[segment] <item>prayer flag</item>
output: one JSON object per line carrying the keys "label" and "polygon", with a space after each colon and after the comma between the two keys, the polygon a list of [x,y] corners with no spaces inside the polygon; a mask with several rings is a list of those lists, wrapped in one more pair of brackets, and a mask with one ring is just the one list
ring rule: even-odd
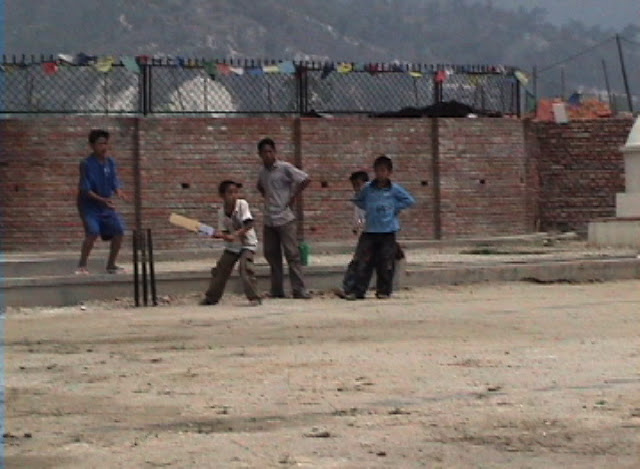
{"label": "prayer flag", "polygon": [[231,72],[231,67],[227,64],[223,64],[217,64],[217,70],[219,74],[224,75],[229,75]]}
{"label": "prayer flag", "polygon": [[215,62],[209,61],[205,61],[203,65],[204,65],[204,69],[206,73],[210,76],[211,79],[215,80],[216,76],[218,73],[218,66]]}
{"label": "prayer flag", "polygon": [[60,62],[63,62],[68,64],[72,64],[74,63],[74,59],[72,55],[66,54],[58,54],[57,57]]}
{"label": "prayer flag", "polygon": [[519,70],[516,70],[514,74],[517,80],[524,86],[526,86],[527,85],[529,80],[527,75],[523,72]]}
{"label": "prayer flag", "polygon": [[42,64],[44,72],[48,75],[53,75],[57,73],[59,69],[57,63],[53,62],[46,62]]}
{"label": "prayer flag", "polygon": [[278,65],[279,69],[280,72],[284,74],[295,74],[296,70],[296,68],[293,62],[289,61],[285,62],[283,62]]}
{"label": "prayer flag", "polygon": [[340,63],[338,66],[337,71],[340,73],[349,73],[353,71],[353,64],[349,63]]}
{"label": "prayer flag", "polygon": [[110,71],[112,68],[114,62],[114,58],[111,56],[104,56],[99,58],[95,64],[95,69],[102,73],[106,73]]}
{"label": "prayer flag", "polygon": [[280,71],[279,66],[277,65],[263,65],[262,68],[263,72],[266,73],[270,74],[273,73],[279,73]]}
{"label": "prayer flag", "polygon": [[248,74],[256,76],[263,75],[264,73],[262,67],[248,67],[250,68],[246,68],[245,70]]}
{"label": "prayer flag", "polygon": [[335,65],[332,63],[328,63],[324,65],[322,70],[321,79],[326,79],[335,69]]}
{"label": "prayer flag", "polygon": [[137,62],[134,56],[122,56],[121,59],[122,63],[127,71],[139,74],[141,72],[140,67]]}

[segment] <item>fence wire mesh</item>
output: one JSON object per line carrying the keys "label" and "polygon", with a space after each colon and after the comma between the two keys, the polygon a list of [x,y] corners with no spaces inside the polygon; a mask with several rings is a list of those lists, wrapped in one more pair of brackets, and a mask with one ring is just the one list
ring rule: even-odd
{"label": "fence wire mesh", "polygon": [[298,81],[296,75],[274,74],[255,74],[251,73],[218,75],[213,80],[203,67],[184,68],[168,65],[151,67],[151,113],[202,113],[225,114],[295,113],[299,112],[297,92]]}
{"label": "fence wire mesh", "polygon": [[266,66],[278,67],[278,62],[216,62],[214,66],[225,73],[213,73],[205,61],[152,60],[139,63],[139,70],[133,70],[116,60],[107,70],[101,70],[93,63],[75,64],[49,60],[8,60],[5,56],[0,68],[0,114],[26,113],[159,114],[196,114],[217,115],[334,113],[339,114],[396,112],[408,108],[424,108],[442,101],[455,101],[465,104],[482,113],[520,114],[520,87],[511,69],[480,66],[473,68],[420,65],[381,65],[358,67],[353,64],[338,64],[292,63],[288,73],[266,72]]}
{"label": "fence wire mesh", "polygon": [[56,74],[49,72],[40,64],[9,64],[2,67],[2,79],[3,89],[0,93],[0,112],[5,113],[96,113],[100,114],[117,113],[136,113],[140,110],[139,76],[129,73],[121,66],[116,66],[108,73],[100,73],[92,67],[82,66],[57,66]]}
{"label": "fence wire mesh", "polygon": [[433,81],[425,77],[415,78],[407,73],[395,72],[386,72],[373,74],[365,72],[337,73],[332,73],[323,79],[321,71],[310,71],[308,77],[308,109],[318,112],[335,113],[379,113],[399,110],[403,108],[412,107],[416,108],[425,107],[433,103]]}

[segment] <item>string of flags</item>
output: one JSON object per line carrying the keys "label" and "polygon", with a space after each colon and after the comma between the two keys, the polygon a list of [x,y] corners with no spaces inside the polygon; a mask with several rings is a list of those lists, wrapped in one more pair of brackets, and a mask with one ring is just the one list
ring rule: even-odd
{"label": "string of flags", "polygon": [[[512,75],[521,85],[526,86],[529,81],[528,75],[520,70],[506,67],[502,65],[487,67],[479,72],[477,67],[469,66],[444,67],[438,70],[424,71],[412,69],[399,64],[393,64],[386,66],[374,63],[362,63],[341,62],[337,63],[327,63],[321,66],[321,79],[325,79],[334,72],[341,75],[358,72],[364,72],[374,75],[391,72],[396,73],[405,73],[416,79],[427,77],[431,78],[438,83],[445,83],[453,74],[471,74],[474,84],[481,84],[488,72],[492,74]],[[56,59],[42,63],[42,68],[45,74],[54,75],[58,73],[67,65],[91,66],[101,73],[108,73],[116,66],[122,65],[129,72],[138,74],[142,73],[142,66],[153,63],[156,57],[144,55],[134,56],[97,56],[80,53],[74,56],[67,54],[57,54]],[[277,74],[292,75],[307,70],[297,65],[292,61],[288,61],[272,64],[236,66],[212,61],[198,61],[178,56],[171,58],[171,65],[180,68],[203,68],[208,75],[213,79],[219,76],[234,75],[254,75]],[[14,66],[5,64],[4,67],[0,66],[2,71],[11,71],[7,68]],[[16,68],[21,65],[15,64]]]}

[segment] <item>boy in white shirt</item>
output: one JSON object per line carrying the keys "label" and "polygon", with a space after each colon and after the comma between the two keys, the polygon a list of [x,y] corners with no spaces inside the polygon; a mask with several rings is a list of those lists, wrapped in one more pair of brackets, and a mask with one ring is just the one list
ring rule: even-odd
{"label": "boy in white shirt", "polygon": [[254,265],[254,257],[258,242],[251,213],[247,201],[238,197],[240,185],[234,181],[226,180],[219,184],[219,194],[223,201],[223,205],[218,211],[218,230],[212,237],[225,240],[225,248],[216,266],[211,270],[212,276],[209,287],[201,304],[206,305],[216,305],[224,293],[224,289],[236,263],[239,261],[239,271],[245,294],[252,305],[256,306],[262,304],[257,289]]}
{"label": "boy in white shirt", "polygon": [[[344,275],[341,289],[333,290],[338,297],[344,298],[347,292],[351,292],[354,287],[356,273],[355,269],[357,265],[357,260],[354,256],[348,265]],[[352,185],[355,194],[359,193],[363,186],[369,181],[369,177],[367,171],[357,171],[352,173],[349,179]],[[359,236],[364,228],[366,221],[366,212],[358,207],[354,205],[353,230],[354,235]]]}

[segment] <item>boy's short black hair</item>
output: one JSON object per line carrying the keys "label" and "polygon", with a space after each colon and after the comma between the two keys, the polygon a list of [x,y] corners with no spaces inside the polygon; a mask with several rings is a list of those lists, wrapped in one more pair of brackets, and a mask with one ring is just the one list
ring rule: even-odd
{"label": "boy's short black hair", "polygon": [[238,188],[242,187],[242,184],[236,182],[231,180],[223,180],[219,185],[218,192],[220,196],[224,196],[230,186],[235,186]]}
{"label": "boy's short black hair", "polygon": [[369,176],[367,172],[362,170],[360,171],[356,171],[352,173],[349,179],[351,182],[360,181],[365,183],[369,181]]}
{"label": "boy's short black hair", "polygon": [[268,145],[272,147],[275,151],[276,145],[272,138],[264,138],[258,142],[257,147],[258,151],[261,151],[264,147]]}
{"label": "boy's short black hair", "polygon": [[104,138],[109,141],[110,136],[109,132],[101,129],[94,129],[90,131],[88,138],[89,144],[93,144],[96,143],[99,138]]}
{"label": "boy's short black hair", "polygon": [[391,159],[385,155],[381,155],[375,159],[373,166],[375,170],[375,168],[382,166],[386,167],[389,171],[393,171],[393,163]]}

